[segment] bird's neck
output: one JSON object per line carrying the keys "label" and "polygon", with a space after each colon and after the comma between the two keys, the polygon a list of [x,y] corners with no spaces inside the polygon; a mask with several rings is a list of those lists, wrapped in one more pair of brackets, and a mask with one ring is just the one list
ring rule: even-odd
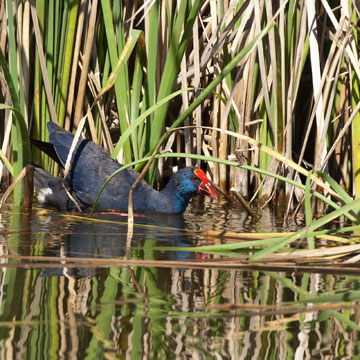
{"label": "bird's neck", "polygon": [[180,192],[177,188],[171,185],[171,183],[168,183],[164,189],[160,192],[158,193],[161,198],[163,199],[162,203],[167,203],[169,207],[171,207],[173,211],[171,212],[175,214],[184,212],[191,198],[191,194],[184,194]]}

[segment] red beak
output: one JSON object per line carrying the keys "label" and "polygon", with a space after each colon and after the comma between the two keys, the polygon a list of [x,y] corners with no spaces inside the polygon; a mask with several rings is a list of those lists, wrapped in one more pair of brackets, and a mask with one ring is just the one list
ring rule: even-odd
{"label": "red beak", "polygon": [[210,197],[210,198],[217,199],[217,194],[215,189],[211,184],[206,175],[201,169],[196,169],[194,172],[197,176],[202,182],[199,187],[199,188],[198,192],[206,195]]}

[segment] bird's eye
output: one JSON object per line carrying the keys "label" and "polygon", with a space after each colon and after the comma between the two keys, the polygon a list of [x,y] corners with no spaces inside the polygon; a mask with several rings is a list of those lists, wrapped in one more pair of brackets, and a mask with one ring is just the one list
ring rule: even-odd
{"label": "bird's eye", "polygon": [[194,182],[198,181],[199,180],[198,177],[194,176],[193,176],[191,180]]}

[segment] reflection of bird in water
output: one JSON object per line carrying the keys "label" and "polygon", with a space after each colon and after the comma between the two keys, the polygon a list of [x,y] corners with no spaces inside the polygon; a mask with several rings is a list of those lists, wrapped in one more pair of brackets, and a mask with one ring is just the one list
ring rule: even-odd
{"label": "reflection of bird in water", "polygon": [[[100,219],[105,222],[101,222],[74,218],[74,221],[68,224],[66,233],[61,236],[60,246],[56,250],[58,256],[74,258],[113,258],[125,256],[127,232],[127,217],[120,217],[116,215],[108,214],[96,214],[96,219]],[[174,251],[152,250],[151,247],[166,246],[188,247],[194,245],[192,236],[184,230],[186,226],[182,215],[168,215],[152,213],[147,213],[142,216],[136,217],[135,221],[134,234],[131,245],[131,256],[144,259],[179,260],[190,260],[194,258],[194,253],[183,251]],[[68,268],[67,273],[71,275],[80,276],[90,276],[95,274],[95,268]],[[58,276],[63,274],[63,269],[44,269],[43,276]],[[53,248],[50,255],[54,256]],[[146,247],[145,251],[141,248]]]}

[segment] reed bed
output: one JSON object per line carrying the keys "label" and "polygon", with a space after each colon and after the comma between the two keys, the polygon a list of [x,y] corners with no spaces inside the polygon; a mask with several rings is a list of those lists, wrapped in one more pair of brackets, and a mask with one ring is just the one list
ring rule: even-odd
{"label": "reed bed", "polygon": [[[348,2],[266,1],[157,1],[129,2],[102,0],[17,1],[7,0],[0,4],[0,61],[1,69],[0,110],[0,178],[4,188],[31,160],[57,174],[58,168],[48,158],[30,146],[30,138],[47,140],[46,122],[53,121],[72,131],[78,128],[82,118],[86,117],[85,135],[102,146],[122,164],[138,164],[136,169],[140,170],[159,144],[161,153],[173,152],[181,155],[156,158],[147,174],[147,181],[155,186],[176,167],[200,163],[211,174],[214,183],[227,193],[239,193],[249,200],[260,199],[260,204],[286,202],[289,214],[304,201],[305,193],[309,194],[307,208],[313,206],[312,193],[330,194],[343,204],[360,195],[360,155],[357,150],[360,142],[358,33],[359,10],[355,1]],[[15,200],[20,205],[23,189],[17,185]],[[340,201],[331,191],[339,194],[339,189],[344,189]]]}

